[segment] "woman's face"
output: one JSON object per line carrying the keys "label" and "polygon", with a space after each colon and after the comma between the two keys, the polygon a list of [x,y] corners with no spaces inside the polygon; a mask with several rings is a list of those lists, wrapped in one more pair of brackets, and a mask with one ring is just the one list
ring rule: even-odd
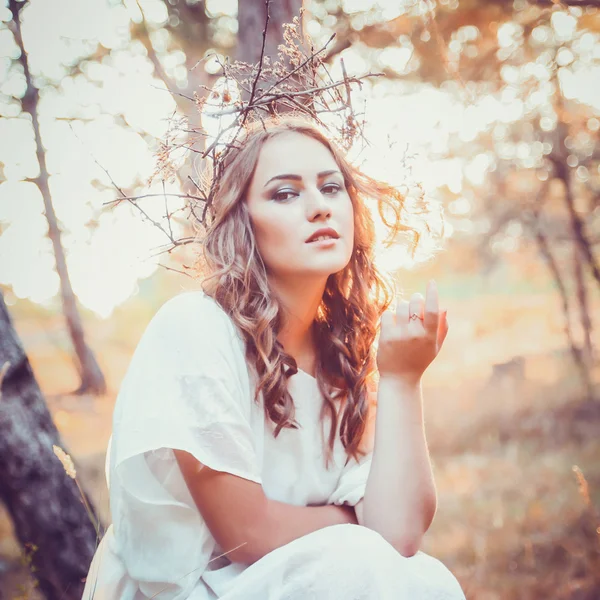
{"label": "woman's face", "polygon": [[[284,132],[268,140],[262,147],[254,174],[248,190],[247,203],[259,251],[270,274],[284,279],[290,276],[317,276],[326,277],[343,269],[349,262],[353,248],[354,233],[353,206],[344,184],[343,176],[331,152],[314,138],[295,132]],[[320,228],[333,228],[340,237],[332,242],[321,243],[305,241]]]}

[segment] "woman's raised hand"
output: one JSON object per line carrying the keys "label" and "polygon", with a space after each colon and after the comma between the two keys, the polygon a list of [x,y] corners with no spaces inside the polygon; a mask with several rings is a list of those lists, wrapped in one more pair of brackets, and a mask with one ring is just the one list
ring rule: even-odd
{"label": "woman's raised hand", "polygon": [[448,332],[447,310],[440,312],[437,287],[434,280],[430,280],[427,286],[425,300],[421,293],[414,293],[408,301],[399,299],[394,310],[386,311],[381,317],[381,330],[376,360],[380,376],[391,376],[402,379],[409,384],[418,383],[427,367],[431,364],[439,352]]}

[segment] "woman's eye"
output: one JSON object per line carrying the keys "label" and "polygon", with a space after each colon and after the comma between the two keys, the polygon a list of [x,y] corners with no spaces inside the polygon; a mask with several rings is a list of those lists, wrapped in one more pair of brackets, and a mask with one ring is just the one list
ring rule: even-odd
{"label": "woman's eye", "polygon": [[272,199],[276,200],[280,200],[284,201],[295,195],[297,195],[295,191],[289,190],[282,190],[275,192],[272,197]]}
{"label": "woman's eye", "polygon": [[341,189],[339,185],[337,184],[328,184],[324,186],[323,185],[322,191],[329,194],[333,193],[337,193]]}

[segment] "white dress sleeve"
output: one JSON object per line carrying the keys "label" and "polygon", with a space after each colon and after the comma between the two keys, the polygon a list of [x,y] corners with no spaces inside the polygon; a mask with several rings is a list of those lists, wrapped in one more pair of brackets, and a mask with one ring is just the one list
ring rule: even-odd
{"label": "white dress sleeve", "polygon": [[339,505],[346,504],[354,507],[364,496],[368,477],[370,470],[372,459],[372,451],[362,458],[358,462],[352,457],[342,471],[341,475],[335,490],[327,500],[327,504],[332,504]]}
{"label": "white dress sleeve", "polygon": [[250,422],[251,398],[244,390],[240,365],[245,366],[231,323],[211,299],[198,292],[188,292],[175,297],[165,303],[149,323],[135,351],[119,392],[114,410],[109,469],[111,513],[118,552],[130,577],[136,581],[145,598],[160,593],[161,600],[186,599],[205,569],[216,543],[196,506],[186,485],[172,449],[185,450],[211,469],[230,473],[261,484],[260,471]]}

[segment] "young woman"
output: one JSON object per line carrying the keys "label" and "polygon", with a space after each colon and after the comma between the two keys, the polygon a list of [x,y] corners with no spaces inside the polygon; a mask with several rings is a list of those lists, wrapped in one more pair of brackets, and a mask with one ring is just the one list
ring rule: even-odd
{"label": "young woman", "polygon": [[[373,263],[374,225],[366,202],[388,203],[399,218],[402,199],[398,192],[359,173],[316,126],[289,118],[270,121],[250,129],[234,154],[229,155],[214,200],[214,219],[203,241],[204,267],[203,291],[183,292],[165,303],[150,322],[135,351],[116,401],[107,465],[112,521],[90,567],[83,598],[101,600],[202,600],[329,599],[426,600],[465,599],[457,580],[440,561],[417,550],[436,510],[436,495],[424,433],[420,382],[424,371],[436,356],[447,333],[445,314],[439,310],[435,284],[429,283],[426,300],[419,293],[385,313],[393,297]],[[398,220],[393,227],[409,229]]]}

